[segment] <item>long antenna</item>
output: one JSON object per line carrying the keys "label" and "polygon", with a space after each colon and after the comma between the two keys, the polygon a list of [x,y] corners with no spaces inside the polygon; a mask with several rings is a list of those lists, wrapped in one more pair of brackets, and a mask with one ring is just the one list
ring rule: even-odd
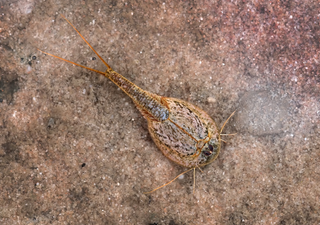
{"label": "long antenna", "polygon": [[107,77],[105,72],[101,72],[101,71],[90,68],[79,64],[68,60],[54,55],[43,51],[39,49],[37,50],[43,53],[53,57],[64,61],[72,64],[86,69],[94,72],[98,73]]}
{"label": "long antenna", "polygon": [[181,173],[173,179],[167,183],[154,189],[153,190],[148,192],[144,192],[144,194],[149,194],[161,188],[166,186],[174,181],[180,176],[188,172],[193,169],[194,169],[194,167],[189,169],[188,170],[183,172],[184,173]]}
{"label": "long antenna", "polygon": [[235,114],[236,110],[228,117],[228,118],[224,123],[219,133],[220,134],[221,134],[226,124],[231,117]]}
{"label": "long antenna", "polygon": [[71,22],[69,22],[61,13],[61,15],[74,29],[86,43],[94,52],[106,66],[108,69],[112,69],[105,61],[95,50],[89,43],[81,34],[74,26]]}

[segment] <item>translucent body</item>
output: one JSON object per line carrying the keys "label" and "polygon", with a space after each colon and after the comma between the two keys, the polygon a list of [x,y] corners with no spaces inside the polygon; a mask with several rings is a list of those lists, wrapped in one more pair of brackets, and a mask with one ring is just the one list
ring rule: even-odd
{"label": "translucent body", "polygon": [[212,162],[218,156],[220,149],[220,133],[215,123],[204,111],[189,103],[178,99],[162,97],[143,90],[113,70],[109,69],[104,75],[110,79],[128,95],[134,102],[139,110],[148,121],[148,128],[153,140],[157,146],[167,158],[183,166],[191,168],[199,166],[200,167]]}
{"label": "translucent body", "polygon": [[108,69],[104,72],[98,71],[45,52],[44,53],[67,62],[98,73],[103,75],[108,78],[126,93],[133,101],[142,114],[148,120],[148,128],[154,142],[166,157],[178,164],[190,168],[200,167],[210,163],[218,156],[220,149],[221,142],[220,135],[221,131],[217,127],[215,123],[204,111],[189,103],[178,99],[162,97],[143,90],[112,69],[92,47],[72,24],[67,19],[67,21],[78,33],[82,38],[104,63]]}
{"label": "translucent body", "polygon": [[178,99],[170,98],[162,98],[167,104],[169,111],[169,118],[165,121],[160,122],[151,120],[148,120],[148,128],[154,142],[166,157],[179,164],[186,167],[192,167],[203,166],[213,161],[218,155],[220,150],[219,131],[213,120],[202,110],[187,102]]}

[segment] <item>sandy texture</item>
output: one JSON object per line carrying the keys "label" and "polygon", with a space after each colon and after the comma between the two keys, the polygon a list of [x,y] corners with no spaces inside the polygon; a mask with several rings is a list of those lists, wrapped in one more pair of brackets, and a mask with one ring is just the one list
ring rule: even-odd
{"label": "sandy texture", "polygon": [[[154,225],[171,224],[320,224],[320,66],[320,13],[319,1],[230,1],[114,1],[2,0],[0,6],[0,224],[150,224]],[[206,111],[220,127],[233,111],[238,111],[227,125],[224,132],[238,135],[224,137],[225,143],[217,160],[196,173],[196,189],[194,195],[192,173],[187,174],[168,186],[149,195],[142,194],[167,182],[185,170],[164,157],[151,140],[146,122],[129,98],[104,77],[66,63],[40,53],[37,48],[102,71],[106,68],[60,14],[65,15],[81,32],[113,69],[143,88],[160,95],[178,98],[193,103]]]}

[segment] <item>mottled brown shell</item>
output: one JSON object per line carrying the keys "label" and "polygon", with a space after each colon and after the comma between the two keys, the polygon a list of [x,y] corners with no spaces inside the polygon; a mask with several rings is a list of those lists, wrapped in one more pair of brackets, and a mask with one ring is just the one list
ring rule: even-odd
{"label": "mottled brown shell", "polygon": [[192,167],[203,166],[210,163],[218,156],[220,149],[219,129],[217,127],[215,123],[204,111],[189,103],[175,98],[166,98],[162,97],[161,101],[166,105],[169,111],[169,116],[167,120],[160,122],[148,119],[148,125],[149,131],[154,142],[167,158],[183,166],[190,168]]}
{"label": "mottled brown shell", "polygon": [[72,64],[103,75],[108,78],[126,93],[133,101],[144,117],[147,119],[149,131],[155,143],[165,156],[177,163],[186,167],[196,167],[203,166],[213,161],[218,156],[220,149],[220,133],[215,123],[204,111],[189,103],[178,99],[162,97],[143,90],[133,83],[121,75],[114,71],[112,69],[93,48],[73,25],[65,18],[68,22],[108,68],[105,73],[76,63],[48,53],[44,53]]}

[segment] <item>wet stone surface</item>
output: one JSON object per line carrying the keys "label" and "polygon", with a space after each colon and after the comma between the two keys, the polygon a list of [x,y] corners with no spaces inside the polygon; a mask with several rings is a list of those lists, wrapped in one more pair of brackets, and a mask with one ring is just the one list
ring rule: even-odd
{"label": "wet stone surface", "polygon": [[255,92],[249,92],[244,95],[240,100],[238,109],[235,119],[235,126],[238,132],[247,132],[254,136],[267,135],[272,135],[284,133],[289,132],[290,126],[289,122],[291,117],[290,110],[294,107],[291,107],[289,102],[290,96],[281,97],[272,95],[274,94],[270,91],[257,91]]}
{"label": "wet stone surface", "polygon": [[[17,1],[0,1],[0,224],[179,224],[319,224],[320,200],[320,73],[319,67],[320,7],[318,1],[161,1],[95,1],[19,0]],[[237,111],[223,130],[225,134],[238,133],[231,136],[224,136],[220,154],[215,161],[196,172],[196,186],[193,194],[193,173],[189,172],[166,187],[149,195],[143,194],[169,181],[186,170],[170,161],[158,150],[148,133],[147,124],[130,99],[106,78],[40,53],[39,49],[104,72],[105,66],[60,14],[68,18],[112,68],[145,90],[164,96],[178,98],[191,103],[206,111],[220,128],[232,112]]]}
{"label": "wet stone surface", "polygon": [[0,103],[2,103],[5,99],[8,104],[12,103],[13,99],[13,96],[16,91],[18,91],[19,87],[18,82],[18,75],[16,74],[9,74],[5,71],[4,71],[0,68],[1,79],[0,80]]}

